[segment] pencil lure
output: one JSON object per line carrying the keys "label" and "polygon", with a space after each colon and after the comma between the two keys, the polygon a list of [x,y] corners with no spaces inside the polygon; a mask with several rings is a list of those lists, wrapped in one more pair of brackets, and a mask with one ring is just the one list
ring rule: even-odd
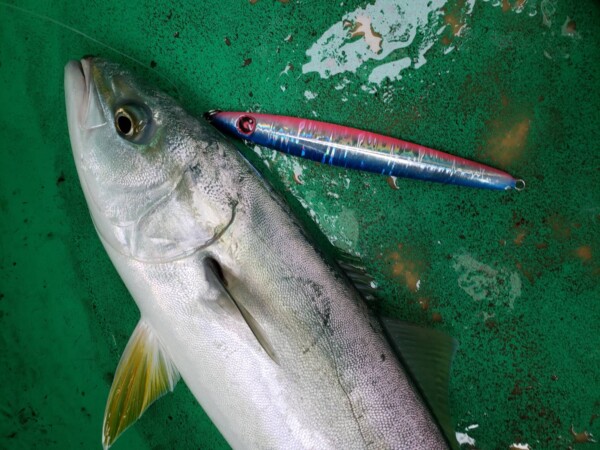
{"label": "pencil lure", "polygon": [[223,132],[256,144],[288,154],[335,166],[377,173],[382,175],[417,179],[473,187],[501,190],[515,189],[520,191],[525,185],[524,180],[518,180],[507,173],[491,167],[417,144],[362,130],[308,119],[257,113],[211,111],[205,115],[213,125]]}

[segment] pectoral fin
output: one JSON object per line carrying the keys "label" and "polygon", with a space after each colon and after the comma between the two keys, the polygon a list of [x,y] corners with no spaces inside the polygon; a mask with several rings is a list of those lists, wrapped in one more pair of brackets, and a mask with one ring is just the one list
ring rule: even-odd
{"label": "pectoral fin", "polygon": [[102,437],[103,445],[105,450],[111,446],[124,430],[134,423],[153,402],[167,392],[173,390],[179,378],[179,373],[162,347],[154,332],[142,318],[136,327],[124,351],[116,371],[109,395],[105,412]]}
{"label": "pectoral fin", "polygon": [[386,318],[382,318],[382,323],[392,346],[411,374],[450,445],[454,449],[458,449],[459,445],[456,440],[448,405],[448,391],[451,362],[458,345],[456,340],[442,332],[421,327],[401,321]]}
{"label": "pectoral fin", "polygon": [[232,307],[239,312],[258,342],[268,355],[275,363],[279,364],[278,360],[273,347],[268,338],[266,333],[260,324],[244,306],[244,305],[232,296],[227,287],[227,282],[224,276],[222,268],[217,261],[212,258],[205,258],[205,265],[207,272],[213,277],[212,281],[220,287],[228,303],[227,305],[223,305],[223,309],[231,311]]}

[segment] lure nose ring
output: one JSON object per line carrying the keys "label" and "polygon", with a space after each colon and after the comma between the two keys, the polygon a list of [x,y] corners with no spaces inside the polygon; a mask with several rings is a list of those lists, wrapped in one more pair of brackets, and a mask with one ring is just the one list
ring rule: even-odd
{"label": "lure nose ring", "polygon": [[222,112],[221,110],[217,109],[213,109],[205,113],[204,114],[204,118],[210,122],[212,122],[212,119],[218,114]]}
{"label": "lure nose ring", "polygon": [[517,179],[515,183],[515,190],[520,191],[521,191],[524,189],[525,189],[526,184],[524,180],[522,179]]}

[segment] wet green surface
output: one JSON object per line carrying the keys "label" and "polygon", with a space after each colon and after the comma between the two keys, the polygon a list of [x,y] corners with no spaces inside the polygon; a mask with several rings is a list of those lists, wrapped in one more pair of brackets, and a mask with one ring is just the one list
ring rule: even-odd
{"label": "wet green surface", "polygon": [[[429,2],[431,11],[443,5],[444,11],[427,13],[412,42],[410,32],[397,40],[411,43],[377,60],[363,48],[360,62],[351,51],[319,66],[324,76],[310,70],[308,51],[335,23],[349,35],[359,19],[344,15],[366,6],[367,2],[263,1],[256,2],[194,2],[168,6],[166,2],[91,2],[54,5],[19,2],[24,8],[64,22],[144,63],[143,73],[159,72],[176,86],[183,104],[198,115],[211,108],[249,110],[318,118],[400,137],[502,168],[528,181],[526,191],[501,193],[400,180],[393,190],[385,178],[316,165],[257,150],[248,152],[280,190],[301,203],[333,243],[361,256],[379,283],[384,313],[448,331],[462,343],[454,363],[450,397],[457,432],[467,433],[481,449],[507,449],[514,443],[527,443],[534,449],[568,447],[574,441],[568,427],[600,434],[600,5],[596,1],[527,1],[519,12],[520,2]],[[137,309],[102,249],[89,218],[72,161],[64,111],[63,66],[68,59],[98,53],[134,66],[132,61],[55,24],[0,5],[0,209],[2,213],[0,269],[0,448],[100,448],[102,415],[114,369],[138,317]],[[116,443],[114,449],[225,448],[226,444],[182,382],[173,394],[162,399]],[[410,65],[395,80],[374,77],[380,64],[396,60]],[[385,19],[371,16],[373,31],[383,35],[382,56],[386,51]],[[408,11],[398,22],[404,26],[418,23]],[[355,73],[339,67],[357,59]],[[387,7],[406,2],[377,2]]]}

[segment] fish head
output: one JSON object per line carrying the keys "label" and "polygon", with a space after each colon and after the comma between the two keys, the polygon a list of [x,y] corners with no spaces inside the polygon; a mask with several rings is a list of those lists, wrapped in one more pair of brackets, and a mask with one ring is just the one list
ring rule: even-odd
{"label": "fish head", "polygon": [[234,184],[221,176],[214,152],[218,137],[181,108],[174,99],[158,90],[148,87],[122,66],[100,58],[88,57],[78,61],[70,61],[65,68],[65,91],[69,131],[76,167],[94,224],[103,242],[121,254],[142,261],[158,262],[178,259],[212,243],[232,223],[238,192]]}

